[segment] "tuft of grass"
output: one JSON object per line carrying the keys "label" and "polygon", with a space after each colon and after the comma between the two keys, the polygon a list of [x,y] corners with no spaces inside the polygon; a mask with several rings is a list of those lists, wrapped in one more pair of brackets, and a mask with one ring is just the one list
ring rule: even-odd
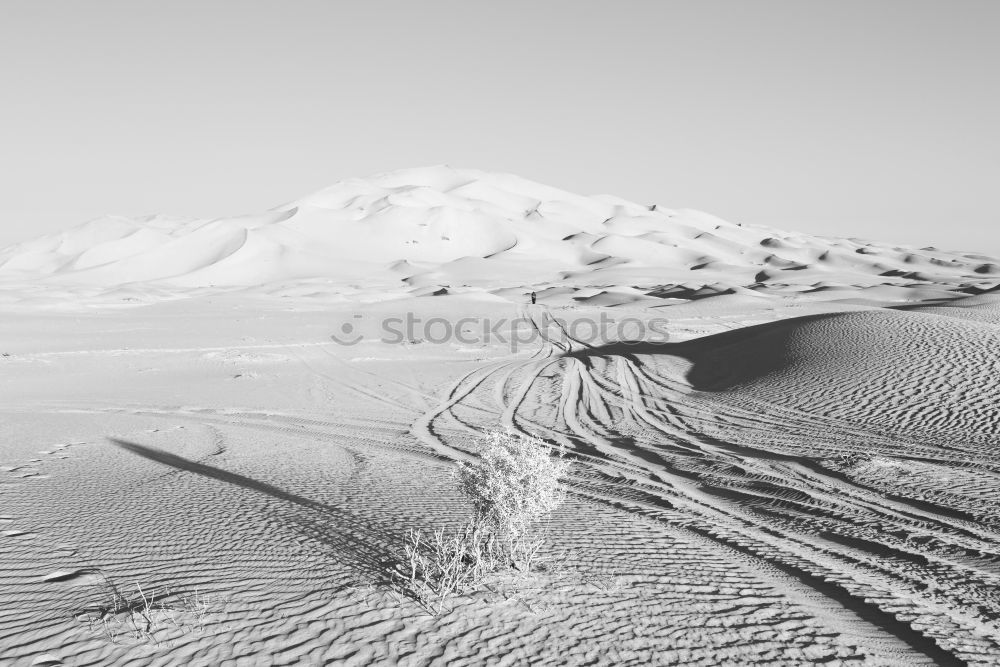
{"label": "tuft of grass", "polygon": [[172,626],[182,630],[202,630],[206,624],[206,617],[212,609],[212,599],[198,591],[176,595],[165,589],[144,588],[136,581],[134,591],[130,589],[123,590],[105,577],[106,598],[83,609],[83,616],[91,630],[98,630],[109,641],[116,644],[127,640],[136,641],[155,641],[154,634],[157,630]]}
{"label": "tuft of grass", "polygon": [[393,577],[401,592],[413,599],[431,614],[438,615],[443,611],[448,600],[473,588],[494,568],[488,551],[483,548],[486,539],[481,535],[475,534],[476,528],[470,523],[459,532],[448,536],[443,529],[427,532],[410,529],[404,541],[403,548],[404,555],[401,562],[393,572]]}
{"label": "tuft of grass", "polygon": [[106,580],[108,594],[107,599],[84,609],[90,627],[100,629],[103,635],[112,643],[118,643],[124,639],[141,640],[149,640],[158,623],[160,613],[167,609],[162,600],[169,594],[153,589],[146,591],[136,582],[135,591],[127,590],[123,592],[110,581]]}

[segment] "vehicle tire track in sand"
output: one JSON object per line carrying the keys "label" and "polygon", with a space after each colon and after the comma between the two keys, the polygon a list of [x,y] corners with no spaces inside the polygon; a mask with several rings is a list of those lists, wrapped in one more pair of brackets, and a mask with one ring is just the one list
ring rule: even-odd
{"label": "vehicle tire track in sand", "polygon": [[[824,603],[840,621],[846,617],[869,638],[880,636],[889,643],[884,659],[910,661],[916,654],[935,664],[958,664],[990,654],[1000,657],[995,620],[998,600],[982,588],[1000,582],[986,564],[998,555],[998,533],[949,512],[889,497],[821,466],[808,456],[784,454],[762,448],[753,441],[737,444],[719,437],[722,431],[771,429],[800,439],[816,434],[873,438],[884,445],[894,441],[888,435],[868,432],[842,420],[829,418],[817,424],[794,412],[753,414],[710,401],[677,376],[644,363],[632,355],[587,355],[586,362],[573,353],[551,356],[541,352],[533,360],[494,364],[457,380],[441,404],[420,419],[426,426],[474,408],[482,425],[483,406],[493,405],[494,420],[508,429],[542,435],[572,447],[579,465],[589,466],[644,489],[686,516],[685,529],[774,569],[790,589],[803,586],[812,591],[812,612],[820,616]],[[851,520],[898,529],[905,535],[925,535],[951,547],[926,549],[913,541],[874,551],[873,542],[851,538]],[[573,490],[596,501],[600,498],[574,477]],[[977,564],[947,552],[949,548],[981,555]],[[430,435],[446,448],[447,430]],[[553,394],[559,396],[554,410],[544,406]],[[984,611],[968,613],[971,599]],[[931,563],[914,575],[913,563]],[[748,494],[740,489],[749,485],[759,489]],[[559,377],[542,377],[555,369]],[[542,351],[552,344],[543,338]]]}

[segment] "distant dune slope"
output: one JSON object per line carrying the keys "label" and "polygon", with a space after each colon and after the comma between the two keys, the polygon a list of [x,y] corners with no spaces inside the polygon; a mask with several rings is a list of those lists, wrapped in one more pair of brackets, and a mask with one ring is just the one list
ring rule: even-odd
{"label": "distant dune slope", "polygon": [[[113,288],[128,284],[155,284],[179,292],[192,288],[243,287],[312,279],[349,281],[377,277],[414,289],[440,285],[495,288],[499,279],[507,285],[557,283],[584,286],[624,285],[650,290],[670,285],[748,287],[759,292],[819,292],[845,287],[875,290],[869,297],[906,299],[891,290],[927,285],[977,292],[1000,283],[1000,261],[977,255],[894,246],[851,239],[821,238],[761,227],[734,224],[697,211],[665,209],[608,196],[581,196],[510,175],[441,166],[406,170],[345,181],[265,213],[209,220],[189,220],[157,216],[135,219],[107,216],[69,230],[0,250],[0,282]],[[931,290],[919,298],[940,296],[942,292]]]}

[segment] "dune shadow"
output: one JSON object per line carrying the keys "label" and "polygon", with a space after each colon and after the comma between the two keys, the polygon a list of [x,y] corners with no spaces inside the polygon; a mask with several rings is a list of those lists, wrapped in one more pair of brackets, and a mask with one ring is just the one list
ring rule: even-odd
{"label": "dune shadow", "polygon": [[382,527],[371,517],[360,517],[345,509],[302,496],[250,477],[198,462],[155,448],[116,438],[107,438],[111,443],[121,449],[175,469],[199,475],[256,492],[309,511],[306,512],[280,512],[282,518],[293,523],[304,533],[335,551],[341,562],[379,578],[384,577],[391,545],[399,541],[401,531]]}
{"label": "dune shadow", "polygon": [[625,357],[641,365],[643,356],[675,356],[693,364],[684,377],[693,389],[703,391],[721,391],[739,382],[763,376],[781,367],[785,362],[790,340],[803,325],[844,315],[841,313],[823,313],[753,325],[679,342],[621,341],[566,353],[562,357],[579,359],[589,366],[592,359],[602,357]]}

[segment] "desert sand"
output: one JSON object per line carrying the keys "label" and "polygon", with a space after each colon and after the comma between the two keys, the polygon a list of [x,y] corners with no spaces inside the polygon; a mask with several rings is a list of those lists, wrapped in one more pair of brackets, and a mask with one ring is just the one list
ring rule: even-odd
{"label": "desert sand", "polygon": [[[804,235],[606,196],[583,197],[513,176],[439,166],[346,181],[264,213],[214,220],[101,218],[0,252],[0,665],[761,664],[987,665],[1000,663],[1000,260],[973,253]],[[546,521],[547,547],[559,569],[520,576],[455,600],[436,617],[384,583],[407,529],[456,528],[469,514],[449,475],[455,461],[474,459],[482,433],[497,428],[539,436],[571,458],[567,501]],[[160,596],[164,606],[142,637],[101,625],[92,615],[114,592]]]}

